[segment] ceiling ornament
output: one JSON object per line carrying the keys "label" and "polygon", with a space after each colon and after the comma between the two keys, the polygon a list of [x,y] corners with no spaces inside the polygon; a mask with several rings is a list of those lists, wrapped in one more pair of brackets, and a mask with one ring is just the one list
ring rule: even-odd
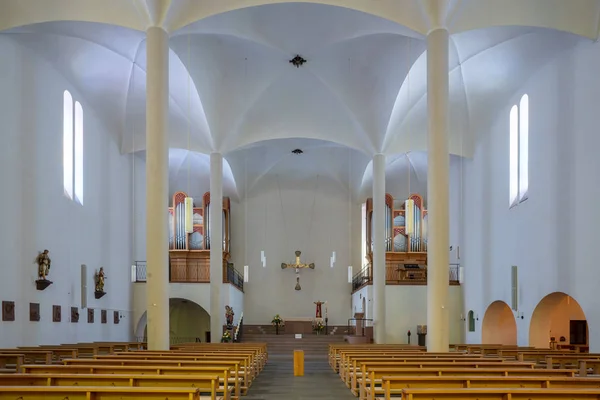
{"label": "ceiling ornament", "polygon": [[290,63],[296,67],[298,68],[308,61],[299,55],[296,55],[293,59],[289,60],[289,64]]}

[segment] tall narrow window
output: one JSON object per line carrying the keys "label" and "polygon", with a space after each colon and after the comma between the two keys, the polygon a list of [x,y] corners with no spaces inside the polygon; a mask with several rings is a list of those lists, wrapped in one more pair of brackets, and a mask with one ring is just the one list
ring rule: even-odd
{"label": "tall narrow window", "polygon": [[64,92],[63,113],[63,185],[65,194],[71,199],[73,199],[73,178],[74,174],[73,169],[73,101],[71,94],[67,91]]}
{"label": "tall narrow window", "polygon": [[510,113],[509,136],[509,165],[509,205],[511,207],[527,199],[528,193],[528,145],[529,123],[529,106],[528,97],[525,93],[522,97],[518,106],[514,105],[511,109]]}
{"label": "tall narrow window", "polygon": [[72,95],[66,90],[63,97],[63,183],[65,195],[83,205],[83,112],[81,104],[78,101],[74,104]]}
{"label": "tall narrow window", "polygon": [[520,201],[526,200],[528,192],[528,144],[529,122],[528,96],[525,94],[521,99],[519,107],[519,195]]}
{"label": "tall narrow window", "polygon": [[510,164],[510,177],[509,198],[510,206],[516,205],[518,196],[519,156],[518,151],[519,147],[518,138],[518,108],[516,105],[512,107],[510,114],[510,156],[509,160]]}
{"label": "tall narrow window", "polygon": [[74,169],[74,187],[75,199],[79,204],[83,205],[83,128],[83,112],[81,104],[77,101],[75,104],[75,108],[74,151],[75,168]]}

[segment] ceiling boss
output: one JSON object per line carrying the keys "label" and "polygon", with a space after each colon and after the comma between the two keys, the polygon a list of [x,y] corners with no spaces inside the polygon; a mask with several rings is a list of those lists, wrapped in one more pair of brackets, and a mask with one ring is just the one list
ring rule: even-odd
{"label": "ceiling boss", "polygon": [[286,263],[282,263],[281,266],[282,269],[292,268],[295,269],[296,275],[296,283],[295,290],[300,291],[301,289],[300,283],[299,281],[300,277],[299,275],[300,269],[309,268],[315,270],[315,263],[305,264],[301,263],[300,259],[301,251],[297,250],[295,253],[296,258],[295,259],[295,263],[288,264]]}

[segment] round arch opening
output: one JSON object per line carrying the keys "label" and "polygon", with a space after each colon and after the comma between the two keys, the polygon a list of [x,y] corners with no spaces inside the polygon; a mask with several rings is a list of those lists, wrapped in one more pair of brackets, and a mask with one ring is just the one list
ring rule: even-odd
{"label": "round arch opening", "polygon": [[[173,344],[189,342],[210,342],[210,315],[205,309],[196,303],[190,300],[181,298],[171,298],[169,301],[169,329],[170,343]],[[147,312],[144,312],[138,323],[136,330],[136,337],[140,340],[147,341]]]}
{"label": "round arch opening", "polygon": [[517,345],[517,327],[514,315],[511,309],[504,301],[495,301],[489,305],[484,315],[482,326],[482,344]]}
{"label": "round arch opening", "polygon": [[529,345],[538,348],[549,348],[566,349],[578,347],[580,351],[587,351],[589,348],[589,332],[586,317],[582,308],[576,300],[568,294],[561,292],[554,292],[544,297],[538,304],[533,312],[530,324],[529,335]]}

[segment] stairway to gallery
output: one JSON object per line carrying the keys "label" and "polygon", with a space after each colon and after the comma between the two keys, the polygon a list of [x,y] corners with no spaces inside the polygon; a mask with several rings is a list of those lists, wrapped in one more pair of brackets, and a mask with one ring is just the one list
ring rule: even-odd
{"label": "stairway to gallery", "polygon": [[[283,335],[251,333],[245,333],[242,342],[259,342],[266,343],[269,356],[268,362],[264,369],[253,383],[245,400],[264,400],[277,399],[296,400],[313,399],[317,400],[332,399],[356,399],[341,380],[338,374],[334,373],[328,363],[328,343],[344,343],[344,335],[306,335],[301,339],[297,339],[292,335]],[[305,374],[301,377],[295,377],[293,373],[293,350],[305,350]]]}

